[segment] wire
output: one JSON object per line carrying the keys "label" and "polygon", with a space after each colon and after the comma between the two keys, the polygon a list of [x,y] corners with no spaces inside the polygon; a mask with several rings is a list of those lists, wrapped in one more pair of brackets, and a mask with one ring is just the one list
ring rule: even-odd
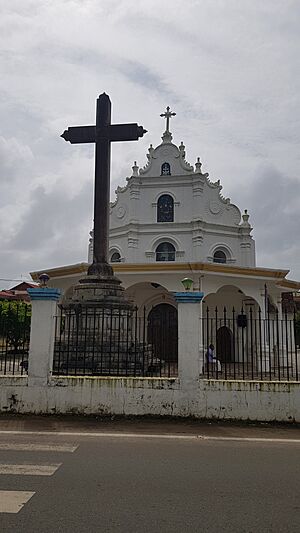
{"label": "wire", "polygon": [[0,278],[0,281],[6,281],[11,282],[9,281],[18,282],[32,282],[32,280],[30,279],[24,279],[26,278],[20,279],[14,279]]}

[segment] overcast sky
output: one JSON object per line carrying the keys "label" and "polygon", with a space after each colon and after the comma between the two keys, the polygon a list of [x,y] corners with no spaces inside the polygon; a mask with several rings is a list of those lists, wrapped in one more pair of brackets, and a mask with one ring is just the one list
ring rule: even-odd
{"label": "overcast sky", "polygon": [[[256,242],[258,266],[291,269],[290,277],[300,280],[300,155],[299,151],[300,131],[300,31],[300,0],[291,0],[126,0],[1,0],[0,28],[0,278],[17,279],[28,276],[29,271],[86,261],[89,232],[92,226],[93,186],[93,146],[68,144],[59,136],[68,126],[95,123],[95,98],[104,91],[112,97],[114,122],[139,122],[149,131],[139,142],[114,144],[112,154],[112,200],[117,185],[125,182],[135,159],[141,167],[146,163],[145,154],[150,143],[158,145],[165,125],[159,116],[168,104],[177,114],[170,124],[174,143],[185,142],[188,162],[194,164],[198,155],[213,181],[221,179],[224,194],[242,209],[248,208]],[[0,281],[0,287],[10,286],[14,283]]]}

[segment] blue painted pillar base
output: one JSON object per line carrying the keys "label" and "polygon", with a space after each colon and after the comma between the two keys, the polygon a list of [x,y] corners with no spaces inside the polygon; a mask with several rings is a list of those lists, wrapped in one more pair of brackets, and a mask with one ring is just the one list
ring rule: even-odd
{"label": "blue painted pillar base", "polygon": [[196,303],[194,304],[201,302],[204,296],[204,292],[191,292],[187,291],[185,292],[177,292],[173,293],[174,296],[177,303]]}
{"label": "blue painted pillar base", "polygon": [[36,287],[38,288],[33,288],[27,289],[27,291],[32,301],[37,300],[47,300],[58,301],[60,297],[61,293],[60,289],[56,288],[40,287]]}

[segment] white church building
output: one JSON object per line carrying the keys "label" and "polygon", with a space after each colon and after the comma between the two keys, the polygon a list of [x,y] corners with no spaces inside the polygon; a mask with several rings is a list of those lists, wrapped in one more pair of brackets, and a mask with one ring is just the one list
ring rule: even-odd
{"label": "white church building", "polygon": [[[227,198],[223,196],[220,181],[210,181],[208,173],[202,173],[202,165],[199,157],[194,166],[187,162],[184,142],[177,146],[172,141],[172,135],[169,130],[169,120],[172,115],[168,107],[163,115],[166,119],[166,129],[163,134],[161,143],[155,148],[150,145],[145,166],[141,168],[135,163],[125,185],[117,188],[115,201],[110,204],[110,224],[109,257],[116,275],[122,282],[128,296],[133,299],[138,308],[144,311],[150,320],[159,321],[162,325],[166,318],[176,326],[177,316],[177,304],[174,294],[183,291],[182,280],[186,278],[192,280],[190,292],[204,292],[203,299],[197,307],[200,319],[207,316],[224,317],[224,308],[238,318],[221,324],[222,334],[218,333],[218,317],[209,341],[216,343],[218,352],[218,334],[228,344],[217,356],[233,360],[231,335],[234,327],[240,327],[249,315],[266,317],[269,313],[282,317],[282,294],[300,289],[300,283],[287,279],[288,270],[264,268],[256,266],[255,244],[247,210],[243,212]],[[50,276],[49,286],[61,289],[64,296],[72,291],[72,286],[86,273],[88,265],[92,260],[93,236],[91,232],[87,262],[42,270]],[[205,350],[209,340],[203,329],[199,344]],[[42,271],[31,273],[35,282]]]}

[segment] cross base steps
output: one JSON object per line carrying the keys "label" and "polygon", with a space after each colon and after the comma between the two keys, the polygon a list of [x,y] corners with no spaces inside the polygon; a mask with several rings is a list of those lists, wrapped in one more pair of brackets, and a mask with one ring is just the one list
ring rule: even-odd
{"label": "cross base steps", "polygon": [[65,300],[64,307],[69,307],[71,308],[79,304],[86,307],[92,307],[109,308],[113,307],[125,309],[133,309],[133,303],[127,299],[124,294],[124,289],[121,285],[121,281],[114,275],[112,267],[108,264],[94,264],[89,267],[88,274],[80,280],[73,288],[73,292],[71,296]]}

